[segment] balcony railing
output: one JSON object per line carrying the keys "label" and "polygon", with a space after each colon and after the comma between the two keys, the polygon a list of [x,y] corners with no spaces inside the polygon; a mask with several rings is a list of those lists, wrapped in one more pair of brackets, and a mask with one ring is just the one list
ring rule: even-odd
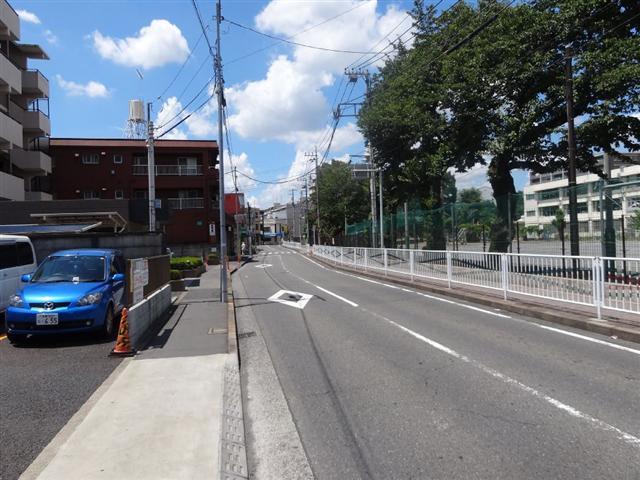
{"label": "balcony railing", "polygon": [[169,198],[167,199],[169,207],[175,210],[195,209],[199,209],[204,208],[204,198]]}
{"label": "balcony railing", "polygon": [[[155,168],[157,176],[199,176],[203,175],[203,170],[201,165],[156,165]],[[133,165],[133,175],[147,175],[148,171],[148,165]]]}

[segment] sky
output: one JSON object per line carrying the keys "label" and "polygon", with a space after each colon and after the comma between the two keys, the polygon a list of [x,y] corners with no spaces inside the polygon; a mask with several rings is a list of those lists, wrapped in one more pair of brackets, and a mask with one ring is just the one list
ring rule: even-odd
{"label": "sky", "polygon": [[[389,44],[399,38],[411,45],[411,21],[406,12],[411,6],[411,0],[224,0],[221,42],[231,155],[225,152],[225,172],[237,167],[237,187],[252,205],[264,208],[276,202],[283,203],[301,197],[302,181],[282,181],[308,172],[313,166],[309,153],[326,149],[332,128],[332,112],[339,99],[356,99],[364,93],[364,82],[347,83],[344,68],[365,62],[372,73],[383,56],[363,52],[394,53]],[[130,98],[153,102],[153,114],[158,136],[191,113],[190,117],[162,138],[217,139],[217,105],[212,84],[213,68],[209,48],[191,0],[9,0],[21,18],[21,43],[39,43],[49,55],[50,61],[31,61],[30,67],[40,69],[50,82],[50,113],[53,137],[87,137],[120,138],[124,136]],[[339,120],[327,158],[357,161],[364,152],[364,140],[351,116]],[[479,165],[468,172],[456,174],[458,188],[487,187],[486,168]],[[215,48],[215,1],[196,1],[211,45]],[[527,182],[525,172],[515,174],[518,190]],[[233,175],[225,174],[227,192],[234,189]],[[285,38],[302,46],[267,37]],[[452,4],[452,0],[442,2],[440,9]],[[244,175],[263,181],[280,183],[262,183],[251,180]]]}

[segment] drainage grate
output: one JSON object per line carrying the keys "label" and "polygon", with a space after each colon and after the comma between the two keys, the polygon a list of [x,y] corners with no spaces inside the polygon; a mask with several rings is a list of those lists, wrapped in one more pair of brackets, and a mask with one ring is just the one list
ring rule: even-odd
{"label": "drainage grate", "polygon": [[224,374],[223,414],[221,448],[221,478],[225,480],[245,480],[248,476],[244,432],[242,405],[239,371],[235,362],[226,362]]}
{"label": "drainage grate", "polygon": [[241,338],[246,338],[256,336],[256,332],[254,331],[248,331],[250,332],[245,332],[238,334],[238,337]]}

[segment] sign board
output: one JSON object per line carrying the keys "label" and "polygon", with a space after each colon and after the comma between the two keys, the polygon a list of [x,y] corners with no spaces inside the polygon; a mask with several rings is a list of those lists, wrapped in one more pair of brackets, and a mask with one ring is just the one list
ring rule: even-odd
{"label": "sign board", "polygon": [[216,235],[216,224],[212,222],[213,223],[209,223],[209,235],[213,237],[217,236]]}
{"label": "sign board", "polygon": [[371,169],[369,165],[364,163],[358,164],[351,164],[351,172],[352,178],[359,180],[363,180],[369,178],[371,174]]}
{"label": "sign board", "polygon": [[133,304],[136,304],[140,302],[144,299],[144,288],[142,286],[134,288],[133,292],[133,296],[132,301],[133,299]]}
{"label": "sign board", "polygon": [[133,293],[133,304],[140,302],[144,297],[144,287],[149,283],[148,264],[148,259],[133,259],[131,262],[131,283],[130,288]]}

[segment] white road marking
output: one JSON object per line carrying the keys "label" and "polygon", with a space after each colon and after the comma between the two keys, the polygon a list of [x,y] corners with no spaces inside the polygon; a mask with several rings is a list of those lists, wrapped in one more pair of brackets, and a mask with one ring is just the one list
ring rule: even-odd
{"label": "white road marking", "polygon": [[263,263],[265,264],[256,265],[255,268],[259,268],[262,269],[270,267],[272,267],[272,264]]}
{"label": "white road marking", "polygon": [[640,438],[626,432],[597,418],[583,412],[575,408],[537,390],[496,370],[466,356],[446,346],[424,336],[385,317],[374,312],[369,311],[361,307],[361,310],[385,321],[417,339],[439,350],[464,362],[472,365],[486,373],[537,398],[542,400],[574,417],[588,421],[595,427],[615,434],[617,438],[635,447],[640,448]]}
{"label": "white road marking", "polygon": [[310,284],[322,291],[354,307],[358,307],[358,304],[336,294],[315,284]]}
{"label": "white road marking", "polygon": [[568,331],[539,324],[535,324],[539,327],[547,330],[577,338],[595,343],[604,345],[638,355],[640,355],[640,350],[635,349],[613,343],[591,337]]}
{"label": "white road marking", "polygon": [[[284,290],[280,290],[266,300],[273,302],[279,303],[300,309],[304,309],[304,308],[312,297],[314,295]],[[280,298],[284,295],[288,295],[291,299]]]}

